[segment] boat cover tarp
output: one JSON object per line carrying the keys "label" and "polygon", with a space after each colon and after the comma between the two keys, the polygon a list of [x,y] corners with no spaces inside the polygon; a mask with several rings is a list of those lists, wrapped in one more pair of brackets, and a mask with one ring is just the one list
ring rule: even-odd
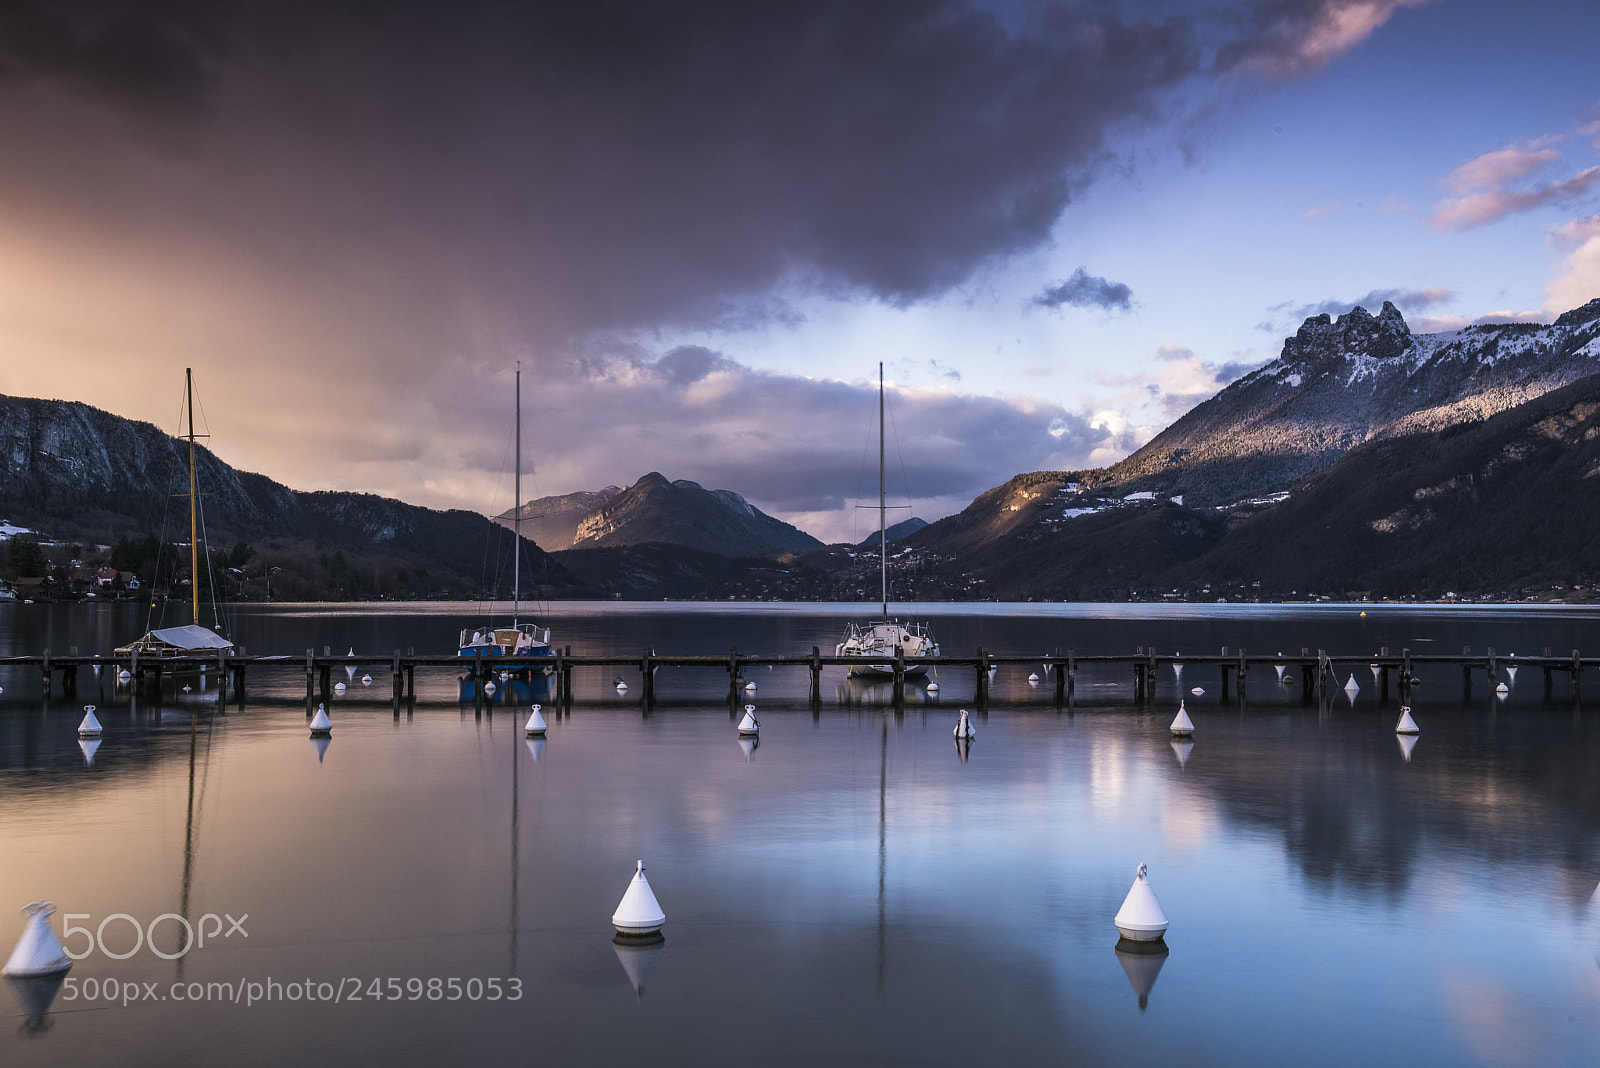
{"label": "boat cover tarp", "polygon": [[152,630],[142,641],[157,641],[185,651],[203,649],[231,649],[235,644],[207,628],[195,624],[175,627]]}

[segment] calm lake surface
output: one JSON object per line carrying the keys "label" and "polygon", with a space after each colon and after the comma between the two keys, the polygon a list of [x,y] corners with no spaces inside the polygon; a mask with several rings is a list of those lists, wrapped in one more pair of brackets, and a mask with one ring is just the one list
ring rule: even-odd
{"label": "calm lake surface", "polygon": [[[454,672],[418,673],[416,701],[393,708],[387,672],[333,700],[333,740],[320,751],[306,732],[303,674],[252,673],[244,705],[218,706],[211,684],[138,696],[85,672],[75,700],[43,695],[35,669],[0,669],[0,955],[22,932],[21,906],[45,898],[101,936],[62,986],[0,982],[0,1057],[8,1064],[466,1062],[713,1064],[1594,1064],[1600,1031],[1600,678],[1591,672],[1579,702],[1526,668],[1506,698],[1462,693],[1459,671],[1424,672],[1412,706],[1423,731],[1408,761],[1369,676],[1319,709],[1258,667],[1243,707],[1197,668],[1180,685],[1197,730],[1192,748],[1174,745],[1167,730],[1181,689],[1169,671],[1144,709],[1121,673],[1080,674],[1074,710],[1057,710],[1050,684],[1028,685],[1028,667],[1001,669],[964,762],[950,733],[974,686],[970,672],[942,673],[937,697],[914,689],[896,712],[885,687],[852,685],[834,668],[813,711],[805,670],[753,672],[762,738],[752,753],[737,741],[721,670],[661,669],[651,715],[601,671],[577,674],[578,701],[538,745],[522,736],[526,707],[463,705]],[[1151,643],[1163,652],[1396,651],[1600,652],[1600,611],[1551,607],[942,605],[923,608],[946,651],[1125,653]],[[858,605],[553,605],[554,640],[581,653],[829,651]],[[271,606],[239,611],[229,629],[253,653],[447,651],[483,605]],[[0,606],[0,654],[109,651],[145,629],[141,606]],[[1140,862],[1171,921],[1164,956],[1120,952],[1112,920]],[[640,857],[668,919],[659,945],[615,945],[609,919]],[[89,765],[75,731],[84,704],[95,703],[106,732]],[[207,935],[189,951],[178,915]]]}

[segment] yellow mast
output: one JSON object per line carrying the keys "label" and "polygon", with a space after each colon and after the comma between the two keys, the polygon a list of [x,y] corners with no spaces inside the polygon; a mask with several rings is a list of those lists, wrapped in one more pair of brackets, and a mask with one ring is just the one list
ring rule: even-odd
{"label": "yellow mast", "polygon": [[192,624],[198,625],[198,568],[196,476],[195,463],[195,436],[193,414],[192,379],[192,369],[186,368],[186,400],[188,412],[189,472],[189,494],[191,533],[190,545],[191,565]]}

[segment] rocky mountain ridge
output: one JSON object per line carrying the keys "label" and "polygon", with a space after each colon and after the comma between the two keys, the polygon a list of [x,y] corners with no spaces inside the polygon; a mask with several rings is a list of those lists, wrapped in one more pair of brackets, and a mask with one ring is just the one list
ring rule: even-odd
{"label": "rocky mountain ridge", "polygon": [[1192,505],[1221,505],[1283,491],[1330,467],[1352,449],[1368,441],[1481,420],[1600,370],[1600,302],[1600,298],[1545,325],[1521,323],[1479,325],[1442,333],[1413,335],[1398,309],[1386,301],[1377,317],[1358,307],[1335,320],[1324,314],[1306,319],[1275,360],[1236,381],[1174,422],[1130,457],[1102,471],[1080,473],[1079,480],[1092,489],[1124,495],[1138,490],[1183,497]]}
{"label": "rocky mountain ridge", "polygon": [[[1370,465],[1370,456],[1385,455],[1398,472],[1420,470],[1379,446],[1398,441],[1422,455],[1438,453],[1438,442],[1490,423],[1506,428],[1525,418],[1541,423],[1541,399],[1588,388],[1600,368],[1600,299],[1544,324],[1501,324],[1414,336],[1391,303],[1375,317],[1359,307],[1341,318],[1312,317],[1285,343],[1280,358],[1226,387],[1118,465],[1091,472],[1028,472],[980,495],[963,512],[938,521],[908,539],[944,589],[960,595],[1109,597],[1142,585],[1203,588],[1211,581],[1281,580],[1282,595],[1320,576],[1320,584],[1366,590],[1377,575],[1403,574],[1421,590],[1436,578],[1462,586],[1474,581],[1515,582],[1517,576],[1586,568],[1571,541],[1524,531],[1508,568],[1431,567],[1419,530],[1443,536],[1431,523],[1439,508],[1395,506],[1369,519],[1395,536],[1371,540],[1378,527],[1348,529],[1346,542],[1330,538],[1351,510],[1314,487],[1339,484],[1356,499],[1359,487],[1331,476],[1356,469],[1388,486],[1393,481]],[[1302,559],[1293,547],[1313,544],[1348,565],[1343,580]],[[1346,559],[1345,543],[1380,553],[1393,567],[1381,572],[1367,562]],[[1448,497],[1446,475],[1408,490]],[[1591,492],[1584,480],[1567,478],[1560,492],[1576,496]],[[1457,521],[1497,530],[1507,524],[1460,516]],[[1477,462],[1448,448],[1449,464]],[[1273,560],[1301,576],[1288,582]],[[1299,506],[1303,499],[1316,499],[1320,513]],[[1265,542],[1250,540],[1263,529],[1273,533]],[[1538,480],[1536,470],[1523,468],[1523,479]]]}
{"label": "rocky mountain ridge", "polygon": [[[808,552],[821,546],[821,542],[797,528],[760,511],[739,494],[728,490],[709,490],[690,480],[670,481],[658,472],[649,472],[630,487],[612,494],[607,490],[592,496],[602,499],[573,525],[570,541],[552,543],[563,549],[593,549],[658,544],[672,545],[728,557],[771,557]],[[577,509],[573,508],[562,514],[566,522]],[[505,516],[496,520],[506,524]]]}

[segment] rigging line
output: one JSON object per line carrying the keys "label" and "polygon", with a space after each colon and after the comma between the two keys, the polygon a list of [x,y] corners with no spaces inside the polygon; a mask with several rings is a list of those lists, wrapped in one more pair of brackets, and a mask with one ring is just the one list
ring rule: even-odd
{"label": "rigging line", "polygon": [[864,438],[860,464],[858,470],[858,480],[855,494],[853,498],[854,505],[851,510],[852,523],[851,530],[851,542],[853,546],[859,544],[859,517],[856,511],[862,507],[859,503],[863,498],[862,490],[865,481],[868,459],[874,432],[877,427],[877,406],[875,402],[871,406],[871,413]]}
{"label": "rigging line", "polygon": [[[511,453],[514,431],[507,433],[498,472],[490,502],[489,528],[486,532],[483,572],[481,577],[485,590],[490,596],[483,602],[485,623],[492,623],[493,609],[495,602],[494,594],[503,573],[506,556],[504,552],[504,528],[491,517],[500,513],[495,511],[505,487],[507,460]],[[491,581],[490,561],[492,556],[494,564]]]}
{"label": "rigging line", "polygon": [[[216,579],[212,569],[212,561],[209,555],[209,539],[206,531],[202,499],[198,495],[195,503],[199,517],[202,551],[206,552],[206,581],[210,597],[214,627],[219,633],[225,633],[226,629],[223,624],[217,594]],[[202,400],[198,396],[198,390],[190,384],[191,405],[198,405],[201,423],[205,433],[201,435],[209,439],[209,423]],[[204,450],[209,454],[214,455],[208,446]]]}
{"label": "rigging line", "polygon": [[890,429],[896,443],[897,457],[899,461],[902,476],[902,480],[907,502],[906,509],[912,509],[912,499],[909,489],[909,482],[904,461],[902,444],[898,436],[892,405],[887,407]]}
{"label": "rigging line", "polygon": [[[170,492],[164,495],[163,512],[158,545],[156,566],[152,574],[150,596],[154,598],[161,583],[161,566],[166,554],[167,540],[167,529],[170,518],[170,508],[173,495]],[[154,629],[153,623],[157,621],[155,613],[157,605],[155,601],[151,600],[147,609],[146,626],[146,633]],[[165,622],[167,597],[162,596],[159,622]],[[184,400],[180,399],[176,422],[182,428]],[[189,396],[187,388],[180,394],[181,398]],[[171,488],[170,481],[167,488]]]}
{"label": "rigging line", "polygon": [[[170,510],[173,494],[163,494],[163,513],[158,541],[156,565],[152,573],[150,595],[153,599],[161,586],[161,568],[166,555],[168,525],[170,521]],[[156,602],[152,599],[147,610],[146,633],[156,628],[152,625],[157,621],[155,616]],[[165,622],[167,597],[162,596],[160,622]]]}

